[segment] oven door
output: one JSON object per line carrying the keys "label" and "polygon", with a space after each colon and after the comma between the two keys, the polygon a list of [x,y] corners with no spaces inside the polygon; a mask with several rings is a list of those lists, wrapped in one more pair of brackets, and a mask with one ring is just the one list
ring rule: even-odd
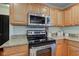
{"label": "oven door", "polygon": [[51,56],[51,48],[45,48],[47,49],[38,50],[36,53],[37,56]]}
{"label": "oven door", "polygon": [[30,56],[51,56],[52,55],[51,50],[51,46],[49,45],[44,45],[44,46],[32,47],[30,49]]}

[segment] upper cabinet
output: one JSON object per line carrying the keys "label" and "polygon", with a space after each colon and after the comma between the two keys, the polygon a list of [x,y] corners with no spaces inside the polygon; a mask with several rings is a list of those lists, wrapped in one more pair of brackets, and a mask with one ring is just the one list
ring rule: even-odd
{"label": "upper cabinet", "polygon": [[40,8],[40,12],[47,16],[50,16],[50,7],[46,6],[48,5],[41,4]]}
{"label": "upper cabinet", "polygon": [[50,14],[51,18],[52,26],[63,26],[63,15],[64,13],[60,10],[52,8],[50,8]]}
{"label": "upper cabinet", "polygon": [[26,9],[27,5],[25,4],[10,4],[10,19],[11,17],[10,21],[12,25],[13,24],[26,25],[27,23],[27,7]]}
{"label": "upper cabinet", "polygon": [[36,3],[31,3],[30,6],[30,10],[31,12],[40,13],[45,14],[43,15],[49,16],[50,14],[50,8],[44,4]]}
{"label": "upper cabinet", "polygon": [[30,12],[41,13],[48,16],[49,14],[50,16],[50,8],[43,4],[30,3],[24,4],[20,3],[22,4],[18,3],[16,4],[10,4],[10,23],[16,25],[27,25],[28,14],[27,16],[28,12]]}
{"label": "upper cabinet", "polygon": [[65,26],[72,25],[79,25],[79,15],[78,17],[79,13],[79,4],[77,4],[64,10],[64,24]]}
{"label": "upper cabinet", "polygon": [[25,3],[27,4],[23,3],[24,4],[20,3],[16,3],[18,4],[10,4],[10,22],[11,24],[22,25],[27,25],[28,18],[28,14],[27,16],[28,12],[41,13],[46,16],[50,16],[51,18],[50,17],[51,21],[51,26],[64,26],[75,25],[79,25],[79,15],[78,17],[79,13],[79,4],[74,5],[64,10],[60,10],[52,7],[48,7],[47,5],[39,3]]}

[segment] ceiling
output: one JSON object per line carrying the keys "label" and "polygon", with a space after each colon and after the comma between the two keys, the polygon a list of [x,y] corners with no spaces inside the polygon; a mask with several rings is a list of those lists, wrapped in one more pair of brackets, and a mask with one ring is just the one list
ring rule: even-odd
{"label": "ceiling", "polygon": [[60,9],[64,9],[69,7],[73,5],[74,4],[76,3],[47,3],[46,5],[50,6],[51,7],[59,8]]}

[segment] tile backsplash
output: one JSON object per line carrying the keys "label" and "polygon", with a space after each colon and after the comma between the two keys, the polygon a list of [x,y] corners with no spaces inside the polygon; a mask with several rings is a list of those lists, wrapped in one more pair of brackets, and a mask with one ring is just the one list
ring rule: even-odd
{"label": "tile backsplash", "polygon": [[10,33],[9,31],[10,35],[25,35],[26,33],[26,26],[14,26],[10,25]]}
{"label": "tile backsplash", "polygon": [[58,32],[62,30],[61,29],[60,27],[49,27],[48,32],[48,37],[52,37],[52,32],[54,35]]}
{"label": "tile backsplash", "polygon": [[[48,32],[49,37],[51,33],[55,33],[63,31],[66,33],[70,33],[75,34],[73,33],[78,34],[79,34],[79,26],[75,26],[71,27],[63,27],[62,29],[59,27],[49,27]],[[31,29],[25,26],[14,26],[10,25],[10,33],[9,31],[10,35],[26,35],[26,30],[29,29]],[[33,30],[37,29],[36,30],[42,29],[46,29],[44,28],[31,28],[32,30],[35,29]]]}
{"label": "tile backsplash", "polygon": [[71,33],[75,34],[73,33],[78,34],[79,32],[79,26],[74,26],[70,27],[63,27],[62,31],[63,29],[65,33]]}
{"label": "tile backsplash", "polygon": [[57,27],[50,27],[48,31],[48,37],[52,37],[51,36],[52,33],[55,37],[56,33],[58,33],[57,35],[57,37],[59,33],[59,36],[63,36],[63,33],[65,33],[65,35],[69,36],[69,34],[72,35],[72,34],[75,35],[79,35],[79,26],[72,26],[68,27],[61,27],[63,28]]}
{"label": "tile backsplash", "polygon": [[35,28],[31,27],[31,28],[24,26],[14,26],[10,24],[10,28],[9,26],[10,30],[10,33],[9,31],[10,35],[26,35],[27,31],[25,30],[44,30],[46,28]]}

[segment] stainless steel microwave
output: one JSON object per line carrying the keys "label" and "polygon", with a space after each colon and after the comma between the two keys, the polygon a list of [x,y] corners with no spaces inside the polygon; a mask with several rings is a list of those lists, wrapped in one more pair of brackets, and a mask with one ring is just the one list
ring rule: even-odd
{"label": "stainless steel microwave", "polygon": [[50,24],[50,17],[48,16],[44,16],[43,14],[35,13],[30,13],[32,14],[28,14],[28,25],[42,25],[46,26]]}

